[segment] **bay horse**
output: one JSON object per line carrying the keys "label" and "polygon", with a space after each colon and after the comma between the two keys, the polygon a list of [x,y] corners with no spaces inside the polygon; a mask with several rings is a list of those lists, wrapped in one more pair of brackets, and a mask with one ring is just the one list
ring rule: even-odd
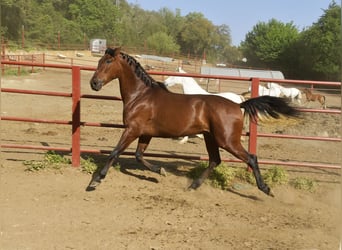
{"label": "bay horse", "polygon": [[110,154],[104,167],[94,174],[86,190],[90,191],[95,190],[107,173],[109,169],[124,151],[134,140],[139,139],[135,154],[136,160],[152,171],[164,175],[166,171],[161,167],[153,165],[144,159],[143,155],[153,137],[171,138],[203,133],[209,157],[209,165],[199,178],[193,181],[188,189],[195,189],[199,187],[217,165],[221,163],[219,148],[223,148],[250,166],[255,177],[258,188],[266,194],[273,196],[273,194],[261,176],[256,155],[251,154],[244,149],[240,141],[243,125],[242,107],[255,123],[259,117],[265,117],[278,119],[282,116],[297,117],[298,111],[281,98],[266,96],[253,98],[238,104],[222,97],[211,95],[187,95],[170,92],[163,83],[155,81],[144,69],[136,59],[129,55],[121,52],[121,48],[108,48],[99,61],[97,68],[90,81],[91,88],[97,91],[114,79],[118,79],[120,91],[123,103],[123,121],[125,128],[117,145]]}
{"label": "bay horse", "polygon": [[[169,76],[169,77],[165,79],[164,84],[168,87],[178,84],[182,85],[184,95],[185,94],[197,94],[214,95],[221,96],[234,102],[239,103],[245,101],[244,97],[240,95],[230,92],[210,93],[205,90],[197,83],[195,79],[191,77],[179,76]],[[189,138],[190,137],[186,136],[181,139],[179,143],[183,144],[187,142]],[[181,73],[187,73],[180,67],[178,67],[177,71]],[[203,138],[202,134],[196,136]]]}
{"label": "bay horse", "polygon": [[326,97],[324,95],[318,94],[313,94],[311,90],[307,88],[306,87],[303,91],[304,95],[305,93],[306,98],[306,102],[314,101],[318,101],[321,105],[322,108],[325,109],[326,109]]}

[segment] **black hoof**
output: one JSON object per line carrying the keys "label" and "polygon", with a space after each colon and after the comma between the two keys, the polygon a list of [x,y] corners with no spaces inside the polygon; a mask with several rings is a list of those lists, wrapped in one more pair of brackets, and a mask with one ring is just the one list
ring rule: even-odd
{"label": "black hoof", "polygon": [[87,188],[86,189],[87,193],[89,191],[93,191],[95,190],[97,186],[101,184],[101,180],[105,178],[105,175],[102,175],[100,172],[99,174],[95,174],[92,179]]}
{"label": "black hoof", "polygon": [[274,197],[274,194],[268,186],[266,186],[260,190],[264,191],[263,192],[269,196]]}
{"label": "black hoof", "polygon": [[274,193],[270,190],[269,189],[268,195],[271,197],[275,197]]}
{"label": "black hoof", "polygon": [[95,190],[96,188],[97,187],[89,186],[86,188],[87,193],[88,192],[90,192]]}
{"label": "black hoof", "polygon": [[101,181],[92,180],[86,189],[87,192],[94,191],[96,188],[101,182]]}
{"label": "black hoof", "polygon": [[189,185],[188,190],[196,190],[201,184],[202,183],[198,180],[194,180],[190,186]]}

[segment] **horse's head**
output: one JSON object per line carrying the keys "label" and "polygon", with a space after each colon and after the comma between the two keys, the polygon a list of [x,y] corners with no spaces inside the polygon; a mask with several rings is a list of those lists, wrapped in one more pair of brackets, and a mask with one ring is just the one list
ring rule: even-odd
{"label": "horse's head", "polygon": [[311,91],[307,88],[305,88],[301,91],[307,96],[308,96],[312,94]]}
{"label": "horse's head", "polygon": [[112,80],[117,78],[119,74],[121,67],[119,62],[120,60],[120,48],[114,48],[116,49],[108,48],[107,49],[104,54],[101,58],[98,63],[97,69],[96,70],[90,81],[91,88],[96,91],[98,91],[106,84]]}
{"label": "horse's head", "polygon": [[[172,86],[176,84],[180,84],[183,85],[188,83],[189,81],[189,77],[175,76],[169,76],[164,82],[164,84],[168,87]],[[180,67],[179,66],[176,70],[176,72],[183,73],[187,73]]]}
{"label": "horse's head", "polygon": [[174,76],[169,76],[169,77],[165,79],[164,84],[168,87],[170,87],[176,84],[177,84],[176,79],[176,77]]}

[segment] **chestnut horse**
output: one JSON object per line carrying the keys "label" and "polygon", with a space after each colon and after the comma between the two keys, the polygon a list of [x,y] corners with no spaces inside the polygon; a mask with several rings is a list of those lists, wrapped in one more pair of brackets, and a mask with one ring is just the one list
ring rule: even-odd
{"label": "chestnut horse", "polygon": [[304,95],[305,93],[306,98],[306,102],[314,101],[318,101],[321,105],[322,108],[325,109],[326,109],[326,97],[324,95],[318,94],[313,94],[311,90],[307,88],[306,87],[303,91]]}
{"label": "chestnut horse", "polygon": [[273,195],[269,187],[264,182],[259,169],[256,155],[248,153],[241,144],[240,140],[244,119],[241,108],[249,115],[254,123],[260,117],[272,117],[278,119],[283,115],[294,117],[298,114],[297,110],[288,105],[286,101],[280,98],[265,96],[250,99],[240,104],[235,103],[223,97],[211,95],[185,95],[168,91],[164,84],[154,80],[133,57],[121,52],[120,48],[108,48],[98,63],[98,67],[90,81],[91,88],[97,92],[106,84],[114,79],[118,79],[123,105],[123,121],[125,128],[117,145],[111,153],[104,167],[93,175],[92,179],[88,186],[87,191],[94,190],[106,175],[110,167],[133,141],[138,138],[138,144],[135,154],[136,160],[152,171],[164,175],[165,171],[162,167],[154,166],[143,158],[143,154],[153,137],[171,138],[203,133],[209,157],[209,165],[199,178],[194,180],[189,188],[195,189],[199,187],[217,165],[221,163],[219,148],[223,148],[250,166],[255,177],[258,188],[268,195]]}

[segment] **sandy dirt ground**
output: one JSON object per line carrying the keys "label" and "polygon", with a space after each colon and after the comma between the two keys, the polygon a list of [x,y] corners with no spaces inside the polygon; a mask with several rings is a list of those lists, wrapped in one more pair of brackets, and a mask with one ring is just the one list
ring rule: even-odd
{"label": "sandy dirt ground", "polygon": [[[340,185],[341,175],[340,170],[293,167],[285,167],[291,180],[299,176],[313,179],[318,184],[313,192],[298,190],[289,185],[274,187],[275,198],[268,197],[251,185],[245,185],[240,189],[219,190],[205,183],[196,191],[186,191],[190,181],[185,174],[199,162],[177,159],[148,158],[151,162],[163,166],[168,172],[167,178],[147,171],[130,156],[121,156],[122,171],[111,169],[102,184],[93,192],[84,191],[91,177],[77,168],[67,167],[60,170],[43,170],[36,172],[25,171],[24,161],[44,159],[44,151],[2,148],[0,174],[0,249],[10,250],[19,249],[173,249],[307,249],[334,250],[339,248],[340,236],[340,204],[341,192]],[[283,139],[261,138],[258,142],[258,159],[306,161],[340,165],[340,143]],[[1,93],[1,115],[64,120],[71,120],[71,100],[67,98]],[[1,143],[40,145],[71,147],[71,126],[63,125],[1,121]],[[292,124],[281,123],[263,124],[258,129],[262,132],[319,136],[340,137],[340,116],[331,114],[315,114],[307,113],[302,121]],[[71,71],[47,69],[27,76],[4,76],[1,87],[71,92]],[[121,123],[122,102],[84,99],[81,105],[82,121]],[[83,149],[102,149],[111,150],[118,140],[122,130],[109,128],[81,127],[81,144]],[[161,139],[155,138],[147,150],[151,153],[206,155],[204,142],[199,138],[191,138],[187,144],[181,145],[177,139]],[[98,94],[90,90],[89,82],[92,72],[83,71],[82,76],[82,94],[119,95],[117,82],[110,83]],[[341,97],[337,91],[330,91],[326,93],[328,109],[341,109]],[[222,91],[244,92],[248,87],[247,83],[231,82],[222,82]],[[101,167],[105,161],[106,155],[91,155]],[[308,103],[305,107],[316,108],[318,103]],[[229,166],[244,166],[237,163],[225,163]],[[222,152],[222,157],[232,157],[227,152]],[[97,59],[93,58],[90,64],[96,66]],[[172,87],[171,91],[180,91],[179,87]],[[134,151],[136,142],[127,151]],[[261,172],[270,166],[261,165]],[[213,85],[211,92],[218,86]]]}

